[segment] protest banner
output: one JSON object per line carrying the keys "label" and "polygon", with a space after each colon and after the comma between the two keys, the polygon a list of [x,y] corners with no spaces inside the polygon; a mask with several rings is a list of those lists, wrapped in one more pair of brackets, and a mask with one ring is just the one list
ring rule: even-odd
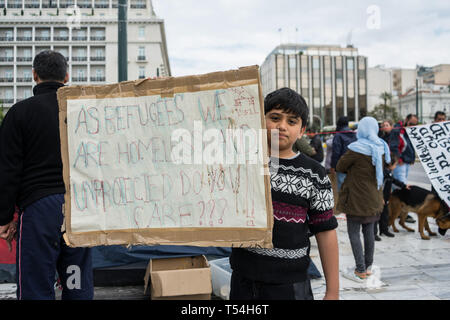
{"label": "protest banner", "polygon": [[64,183],[66,187],[65,204],[65,240],[71,246],[162,244],[205,246],[251,246],[272,247],[272,234],[273,220],[270,187],[267,165],[268,156],[262,95],[258,67],[254,66],[228,71],[185,77],[131,81],[108,85],[64,87],[58,90],[59,112]]}
{"label": "protest banner", "polygon": [[424,169],[428,176],[431,182],[441,199],[443,199],[450,207],[450,121],[446,121],[424,125],[411,127],[406,128],[407,133],[422,164]]}

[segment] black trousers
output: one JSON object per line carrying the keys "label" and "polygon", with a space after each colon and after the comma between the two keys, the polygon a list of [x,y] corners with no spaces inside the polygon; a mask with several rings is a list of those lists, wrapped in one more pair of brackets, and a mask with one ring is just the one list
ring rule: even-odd
{"label": "black trousers", "polygon": [[288,284],[276,284],[254,281],[243,277],[233,271],[231,278],[231,283],[230,300],[314,300],[310,281],[308,278],[307,281]]}
{"label": "black trousers", "polygon": [[379,224],[380,233],[382,232],[386,232],[388,231],[389,215],[388,204],[385,204],[383,208],[383,210],[381,214],[380,219],[377,224],[376,222],[374,225],[374,234],[376,235],[378,232],[378,226]]}

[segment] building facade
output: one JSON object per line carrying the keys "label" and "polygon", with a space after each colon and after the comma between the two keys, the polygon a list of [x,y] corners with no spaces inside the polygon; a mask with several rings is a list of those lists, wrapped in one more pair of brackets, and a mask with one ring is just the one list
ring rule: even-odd
{"label": "building facade", "polygon": [[[118,0],[0,0],[0,104],[8,108],[13,104],[32,95],[33,80],[31,71],[33,57],[43,50],[50,49],[60,52],[67,58],[69,65],[69,84],[101,84],[118,82]],[[128,51],[128,81],[141,78],[171,75],[165,35],[164,22],[155,15],[151,0],[129,0],[127,12],[128,20],[127,29]]]}
{"label": "building facade", "polygon": [[392,70],[383,66],[377,66],[372,68],[368,68],[367,79],[368,105],[368,112],[373,111],[375,107],[385,102],[380,96],[385,92],[393,95],[393,81]]}
{"label": "building facade", "polygon": [[421,75],[423,78],[423,82],[429,84],[442,85],[449,86],[450,84],[450,64],[441,64],[429,68],[425,68],[421,73]]}
{"label": "building facade", "polygon": [[264,95],[283,87],[288,87],[296,91],[304,97],[310,109],[310,124],[320,125],[320,127],[336,125],[337,119],[341,116],[348,116],[350,121],[358,121],[367,114],[367,58],[358,54],[358,49],[351,47],[343,48],[339,46],[319,45],[285,44],[277,47],[268,55],[261,67],[261,80]]}
{"label": "building facade", "polygon": [[392,68],[393,94],[396,95],[401,95],[405,93],[416,85],[417,73],[417,69],[396,68]]}
{"label": "building facade", "polygon": [[419,86],[419,90],[416,91],[415,87],[410,90],[403,95],[394,97],[392,104],[398,111],[401,119],[405,119],[408,114],[417,114],[420,122],[425,124],[433,122],[435,113],[437,111],[441,111],[445,112],[448,118],[450,115],[450,89],[446,86],[429,85],[420,83]]}

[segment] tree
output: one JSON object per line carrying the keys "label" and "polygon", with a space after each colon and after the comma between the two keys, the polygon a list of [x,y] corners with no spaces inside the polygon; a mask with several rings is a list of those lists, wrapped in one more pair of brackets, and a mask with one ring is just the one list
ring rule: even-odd
{"label": "tree", "polygon": [[3,108],[3,104],[2,106],[0,102],[0,104],[0,126],[5,116]]}
{"label": "tree", "polygon": [[[392,99],[392,94],[391,94],[388,92],[383,92],[380,96],[380,97],[384,102],[383,107],[384,105],[383,114],[384,119],[386,119],[386,110],[389,106],[391,103]],[[390,101],[389,105],[387,103],[388,99]]]}
{"label": "tree", "polygon": [[397,110],[393,107],[388,106],[384,104],[380,104],[375,107],[373,111],[369,112],[368,115],[369,116],[373,117],[379,121],[382,121],[386,119],[390,119],[395,123],[399,121],[399,116]]}

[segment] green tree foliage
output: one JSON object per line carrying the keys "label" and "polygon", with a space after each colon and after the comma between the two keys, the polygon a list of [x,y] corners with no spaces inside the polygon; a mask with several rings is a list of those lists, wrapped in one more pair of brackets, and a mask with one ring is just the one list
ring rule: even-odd
{"label": "green tree foliage", "polygon": [[386,119],[390,119],[395,123],[399,121],[399,116],[397,111],[395,108],[381,104],[380,104],[375,107],[373,111],[369,112],[368,115],[369,116],[373,117],[379,121],[382,121]]}

